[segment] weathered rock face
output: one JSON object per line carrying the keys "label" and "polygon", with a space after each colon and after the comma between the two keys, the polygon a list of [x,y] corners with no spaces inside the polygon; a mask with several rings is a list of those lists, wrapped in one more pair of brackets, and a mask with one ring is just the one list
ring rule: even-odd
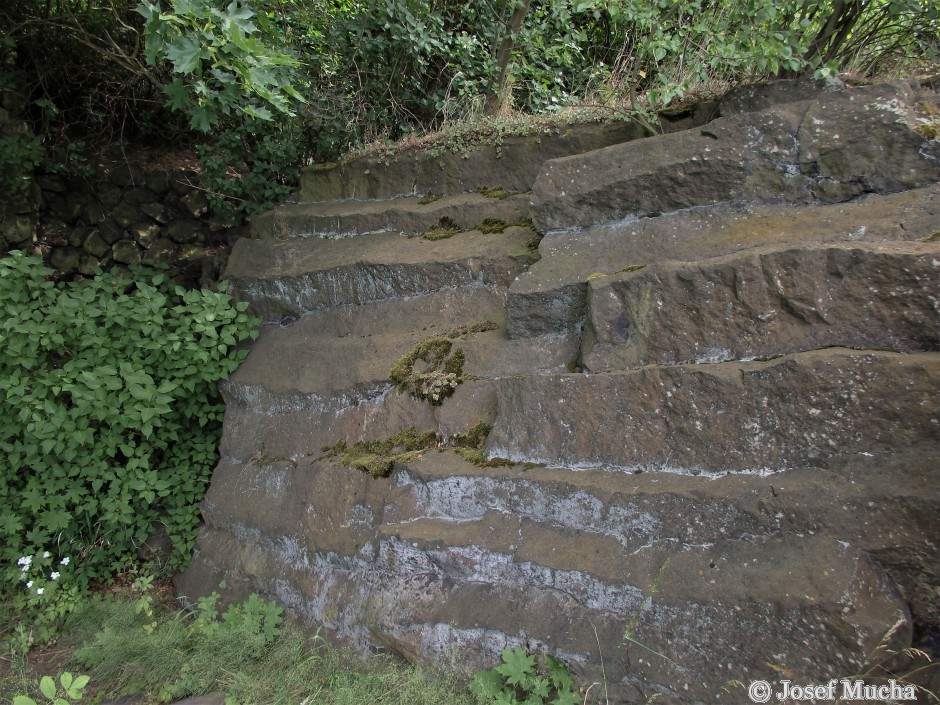
{"label": "weathered rock face", "polygon": [[919,94],[910,84],[902,83],[825,93],[814,100],[783,104],[763,110],[718,119],[702,128],[652,138],[548,162],[534,186],[533,215],[538,229],[548,231],[729,201],[796,202],[841,201],[869,192],[896,192],[933,183],[940,179],[940,157],[936,144],[913,130]]}
{"label": "weathered rock face", "polygon": [[[742,703],[748,696],[729,682],[786,677],[809,684],[860,673],[886,633],[893,649],[921,643],[939,629],[940,463],[940,252],[936,146],[911,129],[915,106],[936,101],[935,94],[910,83],[850,90],[825,84],[789,83],[737,93],[718,103],[722,118],[686,130],[565,157],[557,140],[536,182],[531,217],[552,231],[539,244],[521,219],[520,197],[498,202],[462,192],[483,185],[524,190],[532,185],[537,147],[524,165],[504,151],[506,181],[459,168],[430,188],[426,165],[412,157],[385,167],[383,182],[367,167],[309,174],[304,204],[288,206],[254,224],[255,241],[238,242],[228,272],[240,295],[270,322],[224,390],[227,407],[222,455],[203,507],[205,521],[191,568],[177,579],[181,593],[194,597],[219,589],[232,599],[257,591],[364,652],[376,649],[472,669],[492,666],[506,646],[554,653],[586,683],[604,680],[610,702]],[[392,368],[431,340],[460,353],[459,387],[438,406],[397,389]],[[342,443],[386,439],[409,428],[437,431],[440,441],[416,451],[387,450],[390,476],[375,478],[343,463]],[[492,426],[481,454],[450,447],[481,421]],[[444,216],[466,231],[433,242],[417,234]],[[443,190],[443,198],[422,204],[413,196],[357,205],[350,199]],[[443,373],[442,361],[414,358],[413,375]],[[498,232],[481,232],[485,218],[521,221]],[[572,152],[592,143],[572,137]],[[485,150],[467,163],[489,163]]]}
{"label": "weathered rock face", "polygon": [[651,265],[638,271],[594,278],[588,283],[589,328],[584,337],[582,356],[585,369],[595,372],[634,368],[646,365],[714,362],[780,355],[787,352],[831,347],[882,348],[903,351],[940,350],[940,319],[936,308],[940,297],[940,270],[935,247],[925,242],[800,247],[792,249],[755,249],[693,263],[664,262]]}

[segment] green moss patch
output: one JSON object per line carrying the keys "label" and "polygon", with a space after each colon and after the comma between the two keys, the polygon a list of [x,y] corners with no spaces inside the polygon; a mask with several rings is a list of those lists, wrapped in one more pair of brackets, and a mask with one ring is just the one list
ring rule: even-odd
{"label": "green moss patch", "polygon": [[424,239],[432,241],[447,239],[461,232],[462,230],[459,225],[451,218],[444,216],[437,223],[426,230],[423,236]]}
{"label": "green moss patch", "polygon": [[940,135],[940,125],[932,123],[928,123],[917,126],[914,130],[927,139],[937,139]]}
{"label": "green moss patch", "polygon": [[[446,398],[452,395],[457,386],[463,381],[463,366],[465,362],[465,353],[459,349],[452,352],[453,343],[451,339],[446,337],[434,337],[418,343],[405,355],[395,362],[389,373],[389,377],[397,386],[400,391],[406,391],[416,398],[427,401],[433,406],[440,406]],[[415,370],[420,365],[423,369]]]}
{"label": "green moss patch", "polygon": [[452,448],[463,460],[479,467],[504,467],[514,465],[511,461],[502,458],[486,459],[483,450],[492,427],[482,420],[463,434],[458,434],[445,443],[437,433],[431,430],[418,432],[413,426],[387,438],[368,441],[360,441],[350,446],[342,439],[332,446],[323,447],[321,459],[337,458],[341,464],[367,473],[374,478],[390,477],[396,463],[406,463],[419,460],[425,452],[434,449],[441,451]]}
{"label": "green moss patch", "polygon": [[921,238],[920,239],[921,241],[926,242],[932,242],[940,240],[940,230],[939,230]]}
{"label": "green moss patch", "polygon": [[491,320],[485,320],[467,324],[462,324],[451,329],[444,333],[443,336],[451,339],[468,338],[474,334],[499,329],[499,324]]}
{"label": "green moss patch", "polygon": [[442,198],[444,194],[434,193],[427,193],[422,197],[418,199],[417,203],[420,205],[427,205],[436,201]]}
{"label": "green moss patch", "polygon": [[485,197],[500,200],[504,200],[517,195],[520,195],[531,192],[525,191],[515,191],[503,188],[504,187],[494,187],[484,186],[475,190],[475,192],[484,196]]}
{"label": "green moss patch", "polygon": [[322,449],[324,453],[323,458],[338,458],[342,465],[355,468],[368,473],[372,478],[388,477],[394,469],[395,463],[414,461],[424,452],[440,444],[440,438],[435,431],[418,432],[413,426],[385,439],[358,442],[349,447],[344,439],[331,446],[327,446]]}
{"label": "green moss patch", "polygon": [[459,457],[470,463],[479,467],[498,467],[511,466],[512,462],[502,458],[486,459],[483,450],[488,436],[492,427],[484,421],[480,421],[465,434],[458,434],[451,439],[448,445],[453,448]]}

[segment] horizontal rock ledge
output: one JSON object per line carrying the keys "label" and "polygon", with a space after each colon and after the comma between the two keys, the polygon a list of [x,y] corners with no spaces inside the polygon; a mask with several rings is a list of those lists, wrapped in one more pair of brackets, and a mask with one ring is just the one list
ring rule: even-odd
{"label": "horizontal rock ledge", "polygon": [[587,327],[582,348],[582,366],[593,373],[651,365],[722,361],[771,356],[826,347],[881,348],[903,352],[940,351],[940,243],[903,243],[818,245],[787,249],[759,249],[695,263],[668,262],[650,265],[642,270],[595,278],[589,281]]}
{"label": "horizontal rock ledge", "polygon": [[766,474],[793,467],[823,463],[831,457],[904,448],[907,444],[924,439],[940,440],[940,353],[901,354],[834,349],[796,353],[765,362],[728,362],[717,364],[643,368],[628,372],[505,378],[496,383],[498,414],[486,447],[486,456],[572,468],[606,467],[627,472],[668,472],[698,474],[738,472]]}

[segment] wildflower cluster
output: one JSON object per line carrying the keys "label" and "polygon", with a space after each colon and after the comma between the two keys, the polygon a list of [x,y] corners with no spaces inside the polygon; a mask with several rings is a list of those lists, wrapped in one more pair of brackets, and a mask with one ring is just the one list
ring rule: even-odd
{"label": "wildflower cluster", "polygon": [[54,635],[62,620],[77,604],[80,594],[78,586],[72,579],[71,556],[55,557],[48,550],[18,558],[15,569],[16,579],[24,588],[12,597],[15,604],[27,616],[23,623],[30,625],[30,629],[21,631],[17,636],[15,646],[28,649],[33,643],[46,641]]}

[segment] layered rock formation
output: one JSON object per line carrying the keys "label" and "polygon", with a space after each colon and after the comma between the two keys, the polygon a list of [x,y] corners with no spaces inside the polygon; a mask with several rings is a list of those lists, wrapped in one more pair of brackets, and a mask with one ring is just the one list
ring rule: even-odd
{"label": "layered rock formation", "polygon": [[[895,649],[938,630],[940,468],[940,161],[937,143],[914,130],[937,105],[937,94],[913,81],[865,88],[784,83],[727,96],[714,111],[700,110],[670,134],[651,137],[572,126],[527,145],[525,140],[435,166],[427,157],[398,159],[377,176],[375,163],[309,173],[300,200],[255,221],[255,239],[238,242],[227,275],[267,322],[249,357],[224,389],[227,408],[221,458],[202,509],[206,520],[191,567],[177,582],[191,598],[219,589],[233,599],[257,591],[363,651],[378,649],[469,669],[491,666],[506,646],[554,653],[586,683],[603,680],[610,702],[747,702],[731,682],[786,677],[809,683],[861,673],[886,633]],[[408,445],[425,430],[438,437]]]}

